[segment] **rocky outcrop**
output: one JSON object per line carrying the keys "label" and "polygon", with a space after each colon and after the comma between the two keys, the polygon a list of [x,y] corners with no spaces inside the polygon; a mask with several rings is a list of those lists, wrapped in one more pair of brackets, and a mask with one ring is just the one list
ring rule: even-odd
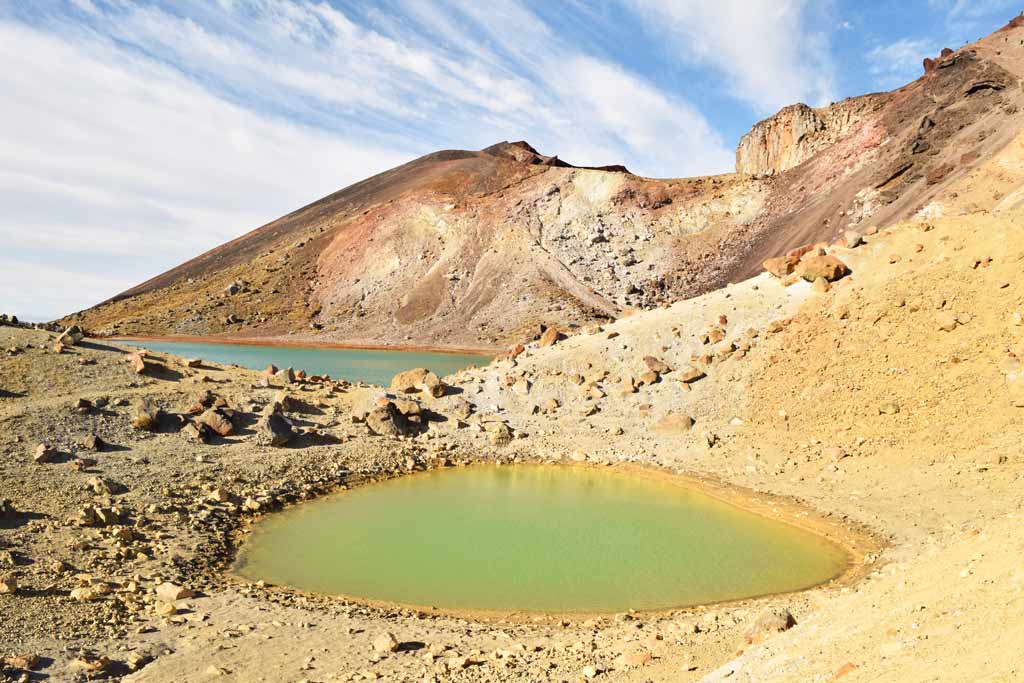
{"label": "rocky outcrop", "polygon": [[736,169],[740,174],[763,175],[781,172],[793,168],[852,133],[856,127],[884,104],[888,95],[867,95],[862,97],[850,98],[823,108],[815,109],[801,103],[785,107],[773,116],[758,123],[740,140],[736,153]]}

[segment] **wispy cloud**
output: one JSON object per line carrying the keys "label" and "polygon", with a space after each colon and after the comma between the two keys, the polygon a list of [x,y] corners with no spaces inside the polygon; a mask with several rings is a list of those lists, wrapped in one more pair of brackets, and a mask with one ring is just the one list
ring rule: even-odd
{"label": "wispy cloud", "polygon": [[652,32],[671,35],[679,60],[688,63],[703,63],[723,74],[733,96],[749,104],[762,114],[772,113],[784,105],[802,101],[815,106],[828,103],[834,96],[833,74],[834,70],[828,47],[828,33],[817,28],[812,16],[822,8],[805,0],[718,0],[711,2],[700,0],[624,0],[647,16]]}

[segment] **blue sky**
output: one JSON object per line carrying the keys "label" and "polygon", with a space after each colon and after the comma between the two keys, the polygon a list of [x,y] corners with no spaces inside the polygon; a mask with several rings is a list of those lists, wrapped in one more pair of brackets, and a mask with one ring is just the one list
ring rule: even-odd
{"label": "blue sky", "polygon": [[0,0],[0,239],[0,311],[45,320],[91,305],[226,240],[345,185],[424,153],[443,148],[480,148],[501,140],[526,139],[541,151],[580,164],[622,163],[643,176],[673,177],[730,171],[736,141],[754,122],[797,100],[816,106],[853,95],[896,87],[920,75],[922,58],[978,38],[1008,21],[1020,8],[1002,0],[913,0],[875,3],[838,0],[545,0],[470,1],[382,0],[377,2],[277,0]]}

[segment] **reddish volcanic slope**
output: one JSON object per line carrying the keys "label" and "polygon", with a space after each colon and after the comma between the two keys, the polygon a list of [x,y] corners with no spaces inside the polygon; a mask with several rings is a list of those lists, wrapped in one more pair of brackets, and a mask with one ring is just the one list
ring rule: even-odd
{"label": "reddish volcanic slope", "polygon": [[[848,99],[819,109],[796,104],[759,123],[738,143],[736,173],[713,177],[660,180],[633,176],[624,167],[578,168],[538,153],[525,142],[497,144],[480,151],[442,150],[350,186],[208,252],[69,319],[98,332],[273,337],[355,343],[495,346],[533,336],[542,324],[566,329],[695,294],[756,274],[763,260],[801,244],[839,239],[845,230],[885,224],[922,212],[992,208],[1017,188],[1013,160],[1023,125],[1021,77],[1024,73],[1024,29],[1017,20],[982,40],[926,61],[921,78],[897,90]],[[971,193],[971,205],[965,205],[965,184],[987,173],[1000,191]]]}

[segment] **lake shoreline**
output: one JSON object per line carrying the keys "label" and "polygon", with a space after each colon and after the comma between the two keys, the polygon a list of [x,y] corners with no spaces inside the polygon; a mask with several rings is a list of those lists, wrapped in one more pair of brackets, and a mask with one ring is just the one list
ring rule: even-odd
{"label": "lake shoreline", "polygon": [[500,348],[440,347],[425,345],[352,344],[306,340],[296,340],[266,337],[262,338],[248,338],[183,335],[119,335],[102,338],[109,341],[192,343],[300,348],[332,350],[352,350],[414,352],[459,355],[477,355],[492,358],[502,350]]}

